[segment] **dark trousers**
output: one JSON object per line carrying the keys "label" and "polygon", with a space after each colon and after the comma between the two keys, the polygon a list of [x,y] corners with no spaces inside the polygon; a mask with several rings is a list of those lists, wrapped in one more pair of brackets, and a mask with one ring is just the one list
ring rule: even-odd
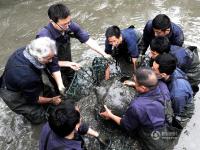
{"label": "dark trousers", "polygon": [[[0,95],[1,97],[11,110],[18,114],[20,114],[22,115],[33,124],[39,124],[47,121],[46,117],[47,118],[48,111],[50,111],[54,106],[50,104],[42,105],[41,105],[37,103],[28,103],[28,99],[27,101],[20,92],[16,92],[9,90],[8,90],[4,87],[5,88],[0,88]],[[42,93],[41,91],[41,96],[50,97],[52,97],[56,95],[55,93],[50,86],[46,85],[45,84]]]}

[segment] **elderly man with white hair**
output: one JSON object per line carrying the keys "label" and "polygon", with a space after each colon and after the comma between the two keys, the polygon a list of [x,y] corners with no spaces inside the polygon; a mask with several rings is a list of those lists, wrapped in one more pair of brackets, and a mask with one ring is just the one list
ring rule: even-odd
{"label": "elderly man with white hair", "polygon": [[46,119],[47,110],[50,106],[57,105],[61,102],[61,98],[53,92],[52,93],[51,88],[46,88],[49,87],[43,84],[42,77],[42,70],[46,68],[51,72],[57,83],[58,87],[64,87],[61,79],[60,69],[57,64],[53,64],[52,58],[56,55],[57,52],[55,42],[49,38],[43,37],[34,40],[28,45],[15,51],[10,57],[7,62],[3,75],[1,77],[1,85],[0,94],[2,98],[11,110],[18,114],[22,115],[26,118],[32,123],[36,124],[44,122]]}

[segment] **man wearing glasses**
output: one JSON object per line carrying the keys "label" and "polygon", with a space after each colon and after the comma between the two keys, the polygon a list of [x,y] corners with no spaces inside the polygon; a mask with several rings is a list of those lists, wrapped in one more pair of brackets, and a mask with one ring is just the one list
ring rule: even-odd
{"label": "man wearing glasses", "polygon": [[[61,71],[62,79],[64,82],[65,87],[68,87],[72,79],[74,74],[74,70],[79,70],[81,66],[77,63],[73,62],[72,63],[70,38],[73,37],[77,39],[82,43],[84,43],[94,50],[99,53],[106,58],[112,57],[111,56],[105,53],[99,46],[96,42],[96,41],[91,38],[90,37],[88,33],[80,27],[80,25],[72,21],[70,11],[65,5],[61,4],[55,4],[51,6],[50,6],[48,10],[48,14],[50,21],[48,25],[41,29],[38,33],[36,37],[49,37],[57,42],[56,43],[56,44],[58,52],[58,64],[61,68]],[[58,90],[62,91],[62,88]]]}
{"label": "man wearing glasses", "polygon": [[1,97],[11,110],[18,114],[22,115],[33,124],[38,124],[42,123],[46,121],[46,117],[50,109],[54,105],[58,105],[61,101],[61,97],[51,89],[49,85],[45,83],[42,77],[42,73],[44,69],[48,67],[51,73],[51,75],[55,77],[59,72],[59,67],[53,64],[52,59],[57,52],[55,42],[49,38],[45,37],[41,37],[32,41],[26,46],[18,49],[10,56],[8,60],[3,74],[0,79],[1,81],[0,93]]}
{"label": "man wearing glasses", "polygon": [[162,36],[168,37],[169,40],[172,46],[173,45],[182,46],[184,41],[184,35],[182,29],[178,26],[172,22],[171,22],[169,17],[167,15],[163,14],[159,14],[152,20],[148,21],[143,31],[143,37],[141,41],[138,46],[140,53],[142,53],[144,55],[147,49],[150,44],[151,40],[156,37],[160,37],[158,36],[164,37]]}

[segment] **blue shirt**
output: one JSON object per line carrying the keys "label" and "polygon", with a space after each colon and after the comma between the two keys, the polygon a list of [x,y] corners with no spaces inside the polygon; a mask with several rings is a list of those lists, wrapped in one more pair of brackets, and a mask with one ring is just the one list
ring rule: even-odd
{"label": "blue shirt", "polygon": [[177,59],[177,64],[178,68],[179,68],[185,72],[187,72],[191,66],[192,65],[193,57],[193,52],[192,54],[191,50],[178,46],[174,45],[171,45],[169,53],[170,53],[176,57]]}
{"label": "blue shirt", "polygon": [[183,111],[184,113],[184,106],[192,101],[193,96],[193,92],[190,84],[187,80],[186,74],[178,68],[173,72],[173,74],[171,76],[171,80],[168,85],[168,87],[170,92],[172,103],[173,108],[175,115],[180,115]]}
{"label": "blue shirt", "polygon": [[33,103],[37,103],[40,94],[43,89],[43,84],[41,74],[41,70],[32,65],[29,60],[25,58],[23,52],[25,48],[21,48],[21,49],[16,50],[10,57],[6,65],[5,70],[3,76],[3,78],[5,81],[7,89],[16,92],[20,92],[25,99],[27,101],[25,102],[31,104]]}
{"label": "blue shirt", "polygon": [[[140,53],[142,51],[143,53],[146,52],[147,49],[150,44],[150,43],[155,36],[152,25],[152,20],[149,20],[145,26],[144,30],[143,31],[143,37],[139,45],[139,49]],[[184,41],[184,35],[182,30],[179,26],[172,22],[171,21],[170,33],[165,37],[168,37],[169,40],[171,45],[173,45],[182,46]]]}
{"label": "blue shirt", "polygon": [[52,23],[50,23],[39,31],[36,36],[37,37],[48,37],[56,41],[57,39],[61,37],[61,38],[65,39],[67,35],[66,33],[71,33],[71,32],[73,33],[75,38],[79,40],[81,43],[85,43],[89,38],[89,36],[88,32],[87,32],[80,27],[80,25],[72,21],[71,22],[67,31],[65,32],[64,37],[61,33],[61,32],[53,27]]}
{"label": "blue shirt", "polygon": [[[136,31],[132,28],[128,28],[121,30],[122,38],[122,43],[118,46],[120,50],[119,50],[122,55],[124,54],[122,53],[127,53],[133,58],[137,58],[139,55],[137,43],[138,41],[138,36],[136,35]],[[112,45],[108,43],[108,40],[106,40],[105,43],[105,52],[109,54],[112,54]]]}
{"label": "blue shirt", "polygon": [[122,118],[120,124],[122,127],[126,129],[126,131],[133,133],[137,128],[142,128],[153,129],[164,126],[165,120],[164,104],[165,100],[170,100],[170,94],[168,89],[165,83],[159,81],[158,86],[154,89],[146,93],[140,94],[133,100],[132,101],[124,116]]}
{"label": "blue shirt", "polygon": [[50,128],[48,123],[47,123],[43,126],[42,131],[40,136],[39,149],[40,150],[45,150],[44,147],[45,147],[46,139],[47,141],[46,150],[53,150],[54,148],[54,150],[59,148],[59,147],[63,149],[61,150],[82,150],[81,145],[81,141],[77,140],[72,140],[57,136]]}
{"label": "blue shirt", "polygon": [[[61,32],[53,27],[52,23],[50,23],[39,31],[36,36],[37,38],[42,37],[48,37],[55,41],[56,43],[57,48],[58,56],[63,55],[61,54],[65,51],[60,50],[62,51],[59,50],[60,45],[62,47],[66,47],[63,45],[67,45],[65,44],[70,43],[70,37],[72,36],[79,40],[81,43],[85,43],[89,38],[89,34],[84,30],[76,23],[72,21],[71,22],[67,31],[66,30],[64,35],[63,36]],[[53,64],[57,64],[57,66],[53,66],[59,68],[58,61],[61,59],[55,56],[52,60]],[[69,55],[70,56],[64,56],[64,59],[66,57],[71,57],[71,49]],[[70,58],[66,61],[70,61],[71,61],[71,58]],[[65,61],[67,60],[63,59],[65,60]],[[69,45],[70,47],[70,44]]]}

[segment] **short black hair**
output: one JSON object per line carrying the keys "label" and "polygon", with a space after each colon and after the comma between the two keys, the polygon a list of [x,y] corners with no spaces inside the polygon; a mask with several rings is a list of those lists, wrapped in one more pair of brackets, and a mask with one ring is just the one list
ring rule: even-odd
{"label": "short black hair", "polygon": [[58,4],[51,5],[48,10],[48,14],[49,18],[55,22],[56,23],[57,23],[59,19],[64,19],[68,17],[69,15],[70,17],[70,11],[67,6],[63,5],[65,4],[58,3]]}
{"label": "short black hair", "polygon": [[105,35],[107,40],[109,37],[116,36],[114,37],[119,38],[121,34],[120,28],[117,26],[113,25],[113,26],[107,28]]}
{"label": "short black hair", "polygon": [[166,37],[156,37],[151,41],[150,45],[150,49],[153,51],[156,51],[157,53],[162,54],[165,52],[165,53],[169,53],[170,49],[170,43],[168,38]]}
{"label": "short black hair", "polygon": [[171,23],[170,19],[167,15],[163,14],[160,14],[158,15],[154,18],[152,22],[152,26],[153,28],[163,30],[163,31],[171,27]]}
{"label": "short black hair", "polygon": [[75,108],[74,104],[65,101],[60,104],[56,106],[55,107],[49,114],[48,121],[50,127],[56,135],[61,136],[59,137],[64,137],[68,135],[73,131],[75,127],[80,121],[80,114]]}
{"label": "short black hair", "polygon": [[149,68],[144,68],[140,67],[142,68],[138,68],[135,73],[135,76],[138,84],[141,85],[142,85],[150,89],[154,89],[157,85],[158,81],[155,73]]}
{"label": "short black hair", "polygon": [[158,68],[161,74],[162,73],[166,73],[167,75],[171,75],[174,71],[176,69],[177,61],[176,56],[175,58],[172,54],[168,53],[163,53],[165,54],[159,55],[155,58],[155,61],[158,65],[159,63],[159,68]]}

